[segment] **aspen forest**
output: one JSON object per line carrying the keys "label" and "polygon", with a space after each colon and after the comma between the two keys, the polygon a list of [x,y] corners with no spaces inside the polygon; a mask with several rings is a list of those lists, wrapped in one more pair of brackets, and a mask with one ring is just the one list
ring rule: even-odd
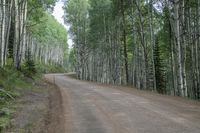
{"label": "aspen forest", "polygon": [[[65,70],[64,66],[66,65],[68,53],[67,31],[62,24],[60,24],[52,14],[56,1],[57,0],[0,0],[0,133],[5,132],[4,130],[10,127],[11,118],[20,106],[16,101],[21,98],[21,100],[24,96],[31,97],[28,93],[34,93],[31,91],[37,90],[37,85],[39,81],[43,83],[42,76],[43,73],[60,72]],[[30,114],[37,116],[29,110],[28,116]],[[13,131],[17,133],[21,133],[23,131]],[[36,104],[42,103],[44,101],[40,101]],[[33,100],[29,105],[35,102]],[[28,118],[22,117],[28,121]],[[42,87],[47,88],[48,86]],[[46,95],[48,94],[46,91]]]}
{"label": "aspen forest", "polygon": [[[32,57],[35,62],[50,65],[63,65],[67,52],[67,33],[63,26],[57,22],[55,18],[51,14],[54,5],[57,0],[1,0],[0,3],[0,46],[0,63],[2,68],[8,65],[13,65],[19,71],[26,60],[26,56],[29,55]],[[9,64],[11,61],[12,60],[11,64]]]}
{"label": "aspen forest", "polygon": [[200,129],[200,0],[0,0],[0,133],[199,133]]}
{"label": "aspen forest", "polygon": [[200,99],[200,15],[200,0],[67,0],[64,7],[65,13],[64,19],[66,24],[70,26],[69,34],[71,35],[74,43],[73,47],[74,61],[74,66],[78,79],[94,81],[109,84],[126,85],[130,85],[142,90],[148,90],[164,94],[184,97],[188,97],[194,99]]}

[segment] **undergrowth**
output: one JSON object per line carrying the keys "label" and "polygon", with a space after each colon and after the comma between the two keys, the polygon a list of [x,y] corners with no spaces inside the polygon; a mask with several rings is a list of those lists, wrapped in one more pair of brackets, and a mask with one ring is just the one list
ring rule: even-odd
{"label": "undergrowth", "polygon": [[39,63],[36,65],[36,69],[39,71],[37,72],[41,74],[44,73],[65,73],[66,71],[64,67],[59,65],[48,65]]}
{"label": "undergrowth", "polygon": [[36,80],[40,80],[42,76],[43,73],[48,73],[65,72],[65,70],[62,66],[48,65],[43,64],[39,63],[38,64],[33,61],[31,56],[26,56],[26,60],[19,70],[17,70],[13,67],[12,61],[9,61],[8,65],[4,68],[0,68],[0,132],[9,126],[9,125],[13,112],[15,112],[16,108],[15,102],[17,98],[19,98],[24,95],[25,95],[25,92],[30,91],[28,90],[34,89],[34,85]]}
{"label": "undergrowth", "polygon": [[4,68],[0,68],[0,132],[8,126],[9,126],[11,115],[15,110],[15,104],[14,106],[15,101],[18,97],[22,96],[25,89],[26,90],[31,89],[32,85],[32,80],[28,78],[21,72],[11,67],[8,67]]}

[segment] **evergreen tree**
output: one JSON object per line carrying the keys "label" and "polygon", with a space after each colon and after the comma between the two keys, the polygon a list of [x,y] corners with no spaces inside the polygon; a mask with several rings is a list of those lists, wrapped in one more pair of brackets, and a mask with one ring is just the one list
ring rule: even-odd
{"label": "evergreen tree", "polygon": [[155,43],[154,54],[155,70],[156,86],[157,92],[163,94],[165,93],[165,84],[163,70],[161,55],[159,41],[157,37],[156,38]]}
{"label": "evergreen tree", "polygon": [[23,71],[25,75],[26,76],[30,78],[34,78],[33,77],[36,73],[36,69],[35,64],[32,57],[30,50],[28,48],[28,52],[27,50],[25,60],[24,66],[24,70]]}

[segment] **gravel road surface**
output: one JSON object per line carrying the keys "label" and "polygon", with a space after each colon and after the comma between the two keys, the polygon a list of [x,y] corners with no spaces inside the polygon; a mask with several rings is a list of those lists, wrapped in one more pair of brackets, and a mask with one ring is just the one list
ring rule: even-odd
{"label": "gravel road surface", "polygon": [[59,88],[61,92],[62,104],[64,111],[65,132],[68,133],[200,133],[200,102],[176,97],[166,96],[161,95],[150,92],[144,91],[140,91],[132,88],[109,85],[105,85],[97,83],[82,81],[74,79],[67,75],[61,74],[50,74],[45,76],[47,80],[51,82],[56,84]]}

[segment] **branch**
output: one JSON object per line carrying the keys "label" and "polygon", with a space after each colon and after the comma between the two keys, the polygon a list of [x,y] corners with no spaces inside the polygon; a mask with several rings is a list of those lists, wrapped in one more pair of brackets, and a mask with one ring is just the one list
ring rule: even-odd
{"label": "branch", "polygon": [[32,13],[33,10],[38,8],[42,8],[41,7],[39,4],[38,6],[34,6],[26,12],[28,13]]}
{"label": "branch", "polygon": [[38,22],[34,24],[26,25],[27,28],[31,27],[35,27],[34,26],[39,24],[44,23],[48,20],[46,19],[44,20],[38,21]]}
{"label": "branch", "polygon": [[10,94],[3,89],[0,89],[0,92],[2,92],[6,94],[8,96],[13,100],[15,100],[15,98],[10,95],[12,94]]}

